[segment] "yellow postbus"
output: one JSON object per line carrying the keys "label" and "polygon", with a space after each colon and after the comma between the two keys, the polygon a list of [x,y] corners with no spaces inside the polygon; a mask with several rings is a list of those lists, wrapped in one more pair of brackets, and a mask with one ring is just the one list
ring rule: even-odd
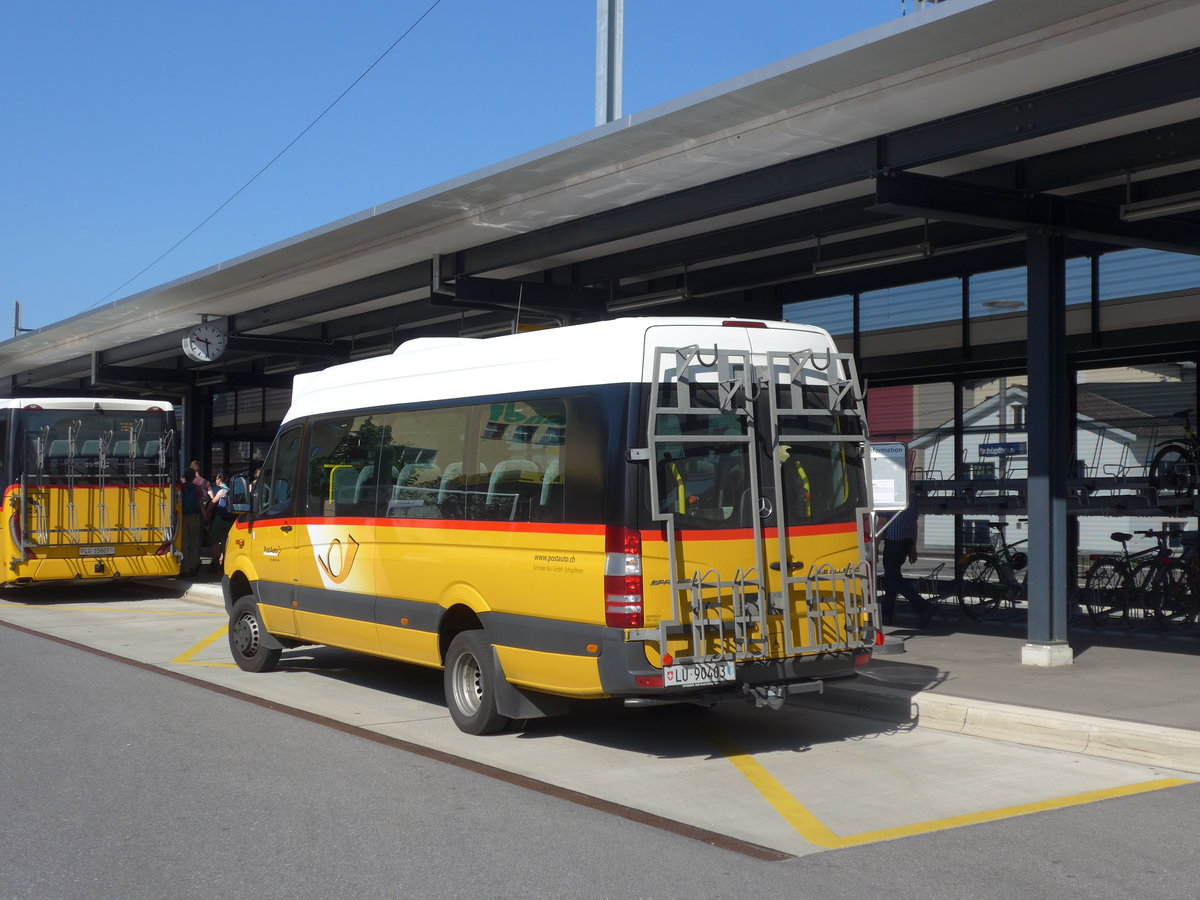
{"label": "yellow postbus", "polygon": [[235,478],[233,497],[246,511],[228,536],[224,585],[232,656],[248,672],[275,668],[283,650],[303,644],[328,645],[443,669],[446,698],[453,720],[466,733],[488,733],[519,720],[565,712],[569,700],[616,697],[633,706],[741,697],[777,709],[791,691],[819,689],[823,680],[848,676],[869,657],[879,635],[866,542],[870,540],[867,434],[853,363],[820,328],[775,322],[710,319],[629,318],[485,339],[416,338],[386,357],[349,363],[296,378],[291,406],[250,497]]}
{"label": "yellow postbus", "polygon": [[179,574],[179,559],[175,548],[176,506],[173,480],[177,458],[174,408],[169,402],[99,398],[46,398],[0,399],[0,443],[5,491],[0,527],[4,563],[3,584],[10,586],[45,582],[170,576]]}

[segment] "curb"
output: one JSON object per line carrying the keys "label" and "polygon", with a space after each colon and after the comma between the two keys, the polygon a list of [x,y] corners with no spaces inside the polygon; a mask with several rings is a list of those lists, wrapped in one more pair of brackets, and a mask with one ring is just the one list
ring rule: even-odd
{"label": "curb", "polygon": [[209,606],[215,606],[224,609],[224,597],[221,586],[217,584],[196,583],[189,586],[180,599]]}
{"label": "curb", "polygon": [[1020,744],[1166,768],[1200,775],[1200,732],[1132,722],[921,692],[913,693],[867,685],[854,686],[827,684],[823,695],[797,699],[804,705],[890,722],[904,721],[914,726]]}

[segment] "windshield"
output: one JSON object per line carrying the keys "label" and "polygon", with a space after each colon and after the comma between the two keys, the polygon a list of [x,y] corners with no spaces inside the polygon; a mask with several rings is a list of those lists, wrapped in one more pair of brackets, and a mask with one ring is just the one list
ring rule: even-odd
{"label": "windshield", "polygon": [[21,411],[20,459],[16,465],[28,475],[94,478],[118,475],[170,475],[173,434],[170,412],[165,410],[119,411],[26,409]]}

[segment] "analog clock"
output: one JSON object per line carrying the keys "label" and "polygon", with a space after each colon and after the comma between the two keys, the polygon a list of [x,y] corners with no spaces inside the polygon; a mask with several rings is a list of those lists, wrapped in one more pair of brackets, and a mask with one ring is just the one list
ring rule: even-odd
{"label": "analog clock", "polygon": [[222,355],[226,347],[227,338],[224,332],[214,324],[208,323],[202,323],[192,327],[182,341],[183,351],[188,358],[198,362],[212,362]]}

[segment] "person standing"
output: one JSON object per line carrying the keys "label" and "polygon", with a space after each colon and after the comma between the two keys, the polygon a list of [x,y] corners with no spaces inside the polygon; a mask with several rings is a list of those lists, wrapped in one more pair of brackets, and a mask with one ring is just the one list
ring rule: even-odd
{"label": "person standing", "polygon": [[181,575],[192,575],[198,570],[200,561],[201,529],[201,496],[195,482],[195,471],[189,468],[184,471],[179,483],[181,515],[179,543],[181,554]]}
{"label": "person standing", "polygon": [[919,559],[916,548],[917,528],[917,516],[915,508],[910,505],[895,516],[883,532],[884,547],[883,552],[884,590],[880,600],[880,608],[883,624],[889,625],[893,623],[896,594],[903,595],[918,617],[918,627],[924,628],[931,622],[936,610],[935,604],[920,594],[912,583],[904,577],[902,570],[905,562],[914,563]]}
{"label": "person standing", "polygon": [[212,516],[212,506],[211,502],[212,484],[201,473],[200,463],[194,460],[190,465],[190,469],[194,474],[193,482],[200,497],[201,507],[200,511],[201,515],[200,525],[201,531],[200,544],[202,548],[208,547],[210,542],[209,533]]}
{"label": "person standing", "polygon": [[230,490],[226,482],[225,473],[221,472],[214,475],[214,484],[209,493],[212,513],[209,528],[209,543],[212,561],[212,568],[219,571],[223,566],[224,547],[230,527],[235,517],[229,506]]}

